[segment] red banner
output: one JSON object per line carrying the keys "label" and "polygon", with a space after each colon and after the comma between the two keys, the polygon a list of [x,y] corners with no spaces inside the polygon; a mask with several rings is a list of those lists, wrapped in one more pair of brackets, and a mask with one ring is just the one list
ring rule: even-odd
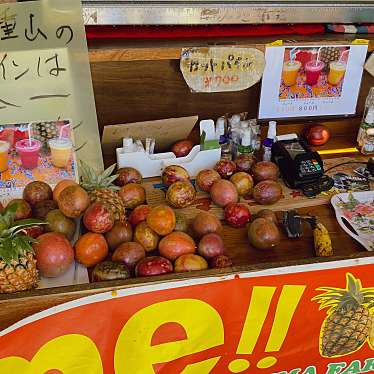
{"label": "red banner", "polygon": [[372,323],[374,304],[373,264],[370,257],[363,265],[351,266],[351,261],[329,263],[325,269],[317,269],[315,265],[276,269],[221,278],[198,279],[145,286],[92,296],[67,303],[32,316],[3,331],[0,340],[0,373],[28,374],[35,373],[93,374],[106,373],[126,374],[173,373],[194,374],[217,373],[348,374],[374,372],[374,327]]}

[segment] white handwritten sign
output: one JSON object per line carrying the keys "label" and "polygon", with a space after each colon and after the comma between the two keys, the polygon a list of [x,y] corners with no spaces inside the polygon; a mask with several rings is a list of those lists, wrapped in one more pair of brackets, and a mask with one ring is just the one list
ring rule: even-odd
{"label": "white handwritten sign", "polygon": [[217,92],[238,91],[246,89],[258,82],[261,78],[265,65],[264,53],[258,49],[252,48],[222,47],[213,47],[209,48],[187,48],[182,50],[180,66],[183,75],[186,82],[193,91],[200,92]]}
{"label": "white handwritten sign", "polygon": [[43,0],[35,2],[0,4],[0,124],[24,123],[62,119],[71,119],[73,126],[82,123],[74,132],[79,145],[84,140],[85,145],[78,153],[89,159],[93,166],[102,167],[102,160],[99,137],[85,33],[82,17],[81,1],[77,0]]}

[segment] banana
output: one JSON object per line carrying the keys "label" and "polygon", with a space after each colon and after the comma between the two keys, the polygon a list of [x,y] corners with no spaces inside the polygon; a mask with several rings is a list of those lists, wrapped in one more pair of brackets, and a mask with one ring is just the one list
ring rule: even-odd
{"label": "banana", "polygon": [[317,223],[315,229],[313,230],[315,251],[317,256],[332,256],[333,252],[330,235],[329,235],[328,231],[324,225],[320,223]]}

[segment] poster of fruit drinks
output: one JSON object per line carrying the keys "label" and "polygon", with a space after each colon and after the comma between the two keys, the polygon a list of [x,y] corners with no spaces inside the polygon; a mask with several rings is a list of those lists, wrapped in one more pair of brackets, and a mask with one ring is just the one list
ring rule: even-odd
{"label": "poster of fruit drinks", "polygon": [[259,118],[281,118],[329,115],[347,115],[355,113],[357,101],[367,49],[367,44],[353,44],[351,45],[330,45],[310,46],[268,47],[266,51],[266,66],[263,77],[261,94]]}
{"label": "poster of fruit drinks", "polygon": [[72,125],[69,120],[60,120],[56,121],[46,121],[34,122],[22,124],[0,125],[0,187],[1,195],[0,202],[5,203],[9,200],[20,196],[24,187],[29,183],[36,180],[45,182],[52,187],[58,183],[61,179],[68,179],[77,180],[77,174],[74,139]]}

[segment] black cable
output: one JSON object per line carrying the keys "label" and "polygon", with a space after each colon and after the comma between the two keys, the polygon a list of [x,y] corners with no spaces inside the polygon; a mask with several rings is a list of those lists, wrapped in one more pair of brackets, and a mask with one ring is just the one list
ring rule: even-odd
{"label": "black cable", "polygon": [[367,162],[351,161],[347,162],[344,162],[331,167],[329,169],[325,170],[325,174],[326,173],[331,170],[337,167],[348,164],[363,164],[367,165]]}

